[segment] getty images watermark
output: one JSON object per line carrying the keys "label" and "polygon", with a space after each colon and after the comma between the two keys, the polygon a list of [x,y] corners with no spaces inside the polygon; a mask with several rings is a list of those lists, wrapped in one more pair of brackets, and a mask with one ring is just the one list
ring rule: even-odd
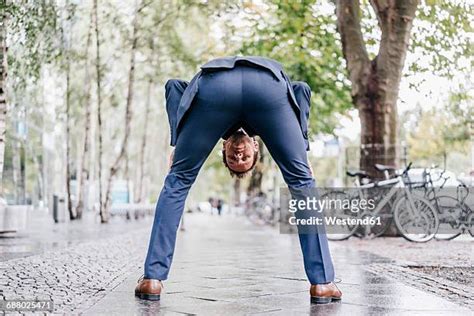
{"label": "getty images watermark", "polygon": [[314,197],[306,197],[306,199],[290,199],[288,205],[288,211],[294,216],[290,216],[288,220],[290,225],[320,225],[324,222],[325,225],[370,225],[380,224],[381,219],[380,216],[367,216],[362,218],[349,216],[339,217],[335,215],[319,216],[311,216],[308,218],[298,218],[295,213],[301,210],[320,213],[324,210],[341,210],[347,212],[357,213],[370,212],[376,208],[375,200],[370,198],[368,199],[332,199],[329,197],[319,198],[312,196]]}
{"label": "getty images watermark", "polygon": [[318,233],[337,234],[344,233],[356,226],[369,226],[382,225],[382,216],[373,212],[377,206],[377,201],[376,197],[368,196],[363,196],[356,198],[351,189],[341,188],[337,189],[331,188],[314,188],[290,189],[282,188],[280,191],[280,229],[281,233]]}
{"label": "getty images watermark", "polygon": [[423,187],[415,188],[401,188],[393,187],[373,187],[365,189],[357,188],[322,188],[280,189],[279,220],[281,233],[313,233],[336,234],[345,237],[355,234],[370,235],[382,235],[393,223],[401,233],[410,234],[428,235],[434,232],[448,234],[453,233],[463,221],[466,214],[464,206],[470,203],[466,193],[458,188],[439,188],[435,189]]}

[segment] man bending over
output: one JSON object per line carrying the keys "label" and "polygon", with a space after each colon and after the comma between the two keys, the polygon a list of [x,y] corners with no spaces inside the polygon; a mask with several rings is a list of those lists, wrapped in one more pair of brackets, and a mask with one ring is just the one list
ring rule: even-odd
{"label": "man bending over", "polygon": [[[135,295],[142,299],[159,300],[162,289],[162,281],[167,279],[173,257],[177,231],[187,195],[201,167],[217,142],[223,137],[223,162],[233,176],[242,177],[253,169],[258,159],[259,147],[253,136],[259,135],[279,167],[290,190],[314,188],[315,182],[305,153],[309,148],[307,129],[311,90],[305,82],[291,82],[278,62],[260,56],[219,58],[206,63],[190,82],[173,79],[166,83],[166,104],[171,130],[171,145],[175,147],[170,169],[158,200],[145,266],[144,278],[140,280],[135,290]],[[326,235],[321,233],[304,234],[300,233],[299,237],[303,255],[305,271],[311,284],[310,293],[312,302],[322,304],[341,299],[341,293],[334,283],[334,271]]]}

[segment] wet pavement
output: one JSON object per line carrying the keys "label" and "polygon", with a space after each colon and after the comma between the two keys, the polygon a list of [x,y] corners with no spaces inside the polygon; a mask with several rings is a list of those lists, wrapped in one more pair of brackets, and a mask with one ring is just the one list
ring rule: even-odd
{"label": "wet pavement", "polygon": [[112,315],[135,314],[152,314],[162,313],[168,315],[178,314],[219,315],[225,313],[231,315],[251,314],[288,315],[316,314],[339,315],[441,315],[445,314],[460,315],[473,315],[470,310],[429,293],[422,291],[381,274],[371,272],[368,268],[372,265],[391,265],[395,261],[335,243],[331,243],[332,254],[336,269],[336,277],[342,281],[338,285],[343,292],[343,302],[321,306],[311,305],[308,292],[309,286],[304,273],[298,239],[293,235],[282,235],[267,227],[256,227],[239,218],[195,215],[187,216],[187,231],[179,235],[173,267],[168,281],[164,283],[165,291],[160,302],[150,302],[139,300],[133,296],[133,289],[141,272],[141,268],[132,273],[124,282],[84,313],[88,315],[105,314]]}
{"label": "wet pavement", "polygon": [[96,217],[89,214],[81,221],[57,224],[52,221],[51,217],[40,213],[35,213],[36,217],[31,220],[27,231],[20,232],[16,237],[0,238],[0,300],[12,301],[17,300],[41,300],[54,301],[54,311],[61,314],[69,314],[86,308],[95,302],[122,282],[142,261],[142,255],[145,250],[143,240],[148,230],[143,228],[143,222],[133,221],[126,221],[121,218],[114,218],[109,225],[102,225]]}
{"label": "wet pavement", "polygon": [[408,242],[402,238],[387,238],[365,239],[354,238],[338,243],[339,245],[356,249],[394,260],[394,264],[381,264],[374,262],[366,269],[374,273],[389,276],[409,285],[424,291],[430,292],[463,306],[470,307],[474,306],[474,263],[474,239],[469,234],[464,234],[453,240],[433,240],[427,243],[416,243]]}
{"label": "wet pavement", "polygon": [[405,270],[393,256],[385,256],[362,250],[356,242],[330,243],[339,287],[343,292],[343,302],[325,305],[311,305],[308,292],[309,286],[304,273],[298,238],[294,235],[281,235],[275,229],[253,225],[244,218],[229,216],[220,217],[203,214],[186,214],[186,231],[179,233],[173,267],[168,280],[164,282],[165,289],[160,302],[143,301],[134,297],[133,290],[141,274],[151,225],[151,219],[127,222],[116,218],[110,225],[99,225],[93,218],[91,222],[47,226],[33,225],[30,239],[26,235],[18,239],[0,239],[0,299],[53,299],[56,314],[112,315],[195,315],[243,315],[247,314],[292,315],[318,314],[330,315],[472,315],[473,304],[467,289],[459,289],[463,304],[446,298],[443,293],[433,293],[417,285],[429,281],[425,275],[411,270]]}
{"label": "wet pavement", "polygon": [[110,219],[110,223],[106,225],[101,224],[99,216],[97,214],[86,212],[81,220],[73,221],[68,221],[63,223],[55,224],[52,215],[40,210],[32,210],[29,217],[26,229],[13,234],[0,234],[0,262],[8,260],[36,255],[47,251],[51,251],[71,247],[78,244],[90,241],[106,239],[123,233],[125,228],[128,231],[143,230],[143,224],[139,221],[127,221],[122,217],[117,216]]}

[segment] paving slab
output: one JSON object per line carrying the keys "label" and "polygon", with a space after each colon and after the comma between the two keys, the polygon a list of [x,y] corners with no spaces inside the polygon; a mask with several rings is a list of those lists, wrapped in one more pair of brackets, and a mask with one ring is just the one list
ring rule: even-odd
{"label": "paving slab", "polygon": [[473,315],[472,309],[456,304],[436,295],[403,283],[392,276],[370,270],[370,265],[392,265],[395,260],[336,243],[329,243],[336,269],[336,276],[341,282],[337,284],[343,292],[343,302],[324,305],[311,305],[308,292],[309,286],[303,270],[301,253],[297,236],[280,234],[274,229],[252,225],[242,218],[197,215],[188,215],[186,232],[179,233],[173,267],[168,280],[164,282],[165,289],[160,302],[147,302],[134,297],[133,289],[142,271],[140,267],[130,271],[127,278],[92,306],[82,312],[86,315],[153,315],[157,314],[170,315],[225,315],[310,315],[314,314],[329,315]]}

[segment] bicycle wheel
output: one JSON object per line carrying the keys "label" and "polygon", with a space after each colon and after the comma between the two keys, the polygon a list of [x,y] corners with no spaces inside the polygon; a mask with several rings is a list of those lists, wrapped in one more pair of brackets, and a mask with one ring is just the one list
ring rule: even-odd
{"label": "bicycle wheel", "polygon": [[435,235],[439,227],[439,219],[436,210],[428,200],[416,195],[411,196],[415,208],[414,210],[407,195],[403,195],[395,204],[394,213],[394,219],[397,229],[404,238],[410,241],[417,242],[426,242],[432,239]]}
{"label": "bicycle wheel", "polygon": [[468,230],[471,236],[474,237],[474,213],[471,212],[467,217],[467,220]]}
{"label": "bicycle wheel", "polygon": [[369,237],[374,238],[381,236],[387,231],[390,226],[392,222],[393,215],[392,214],[392,203],[388,203],[388,204],[383,207],[383,208],[376,216],[380,217],[380,225],[372,225],[370,230],[371,236]]}
{"label": "bicycle wheel", "polygon": [[438,214],[440,225],[437,234],[435,235],[435,239],[440,240],[449,240],[453,239],[457,237],[462,233],[462,229],[460,223],[461,217],[463,212],[462,207],[459,203],[458,200],[450,196],[439,196],[437,199],[438,210],[439,216]]}
{"label": "bicycle wheel", "polygon": [[[348,222],[347,224],[334,226],[327,228],[327,239],[334,241],[339,241],[347,239],[353,235],[357,229],[359,225],[352,225]],[[351,210],[338,208],[334,207],[327,207],[323,210],[326,217],[333,217],[341,220],[345,223],[347,219],[357,218],[359,214],[351,212]],[[323,200],[327,199],[329,201],[340,201],[353,198],[346,193],[341,191],[332,191],[321,195],[320,199]]]}
{"label": "bicycle wheel", "polygon": [[386,232],[390,226],[392,222],[393,215],[392,214],[392,202],[385,205],[377,214],[373,214],[369,212],[364,215],[366,217],[380,217],[380,225],[368,225],[364,226],[360,225],[354,232],[354,236],[361,238],[371,239],[382,236]]}

